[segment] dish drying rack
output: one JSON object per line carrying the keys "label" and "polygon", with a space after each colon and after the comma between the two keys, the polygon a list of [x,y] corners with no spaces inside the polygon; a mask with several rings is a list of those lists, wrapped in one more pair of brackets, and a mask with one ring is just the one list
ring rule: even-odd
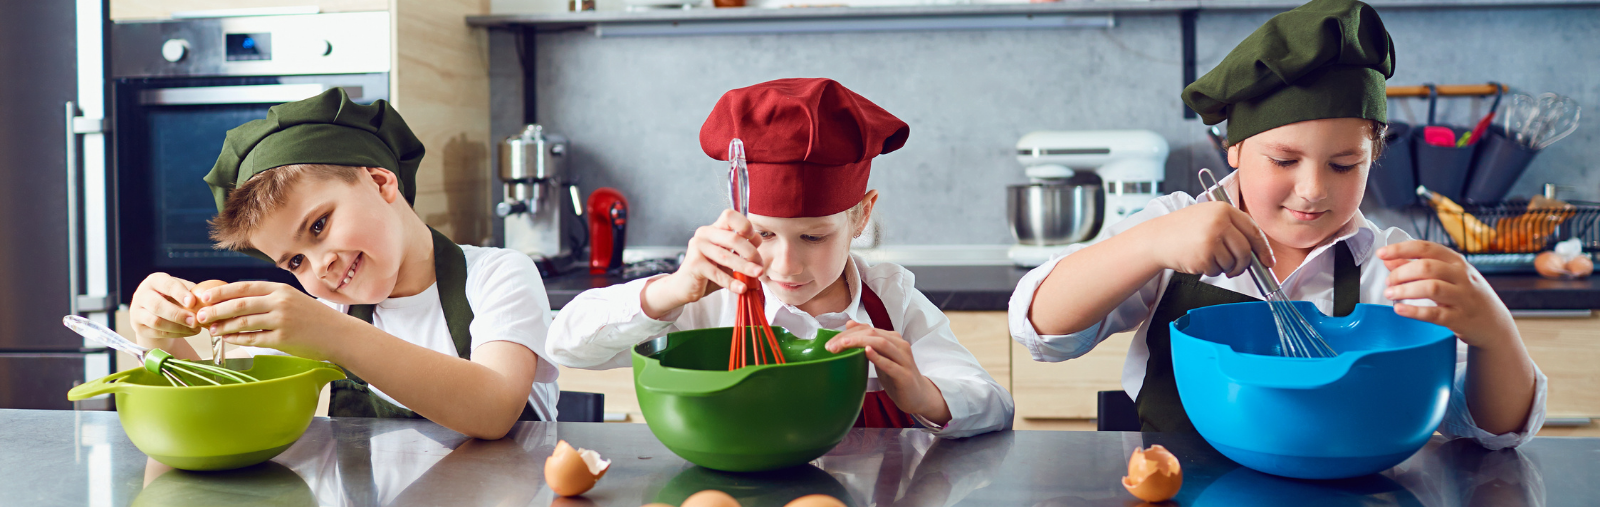
{"label": "dish drying rack", "polygon": [[[1462,211],[1436,210],[1431,206],[1420,203],[1412,206],[1410,215],[1418,238],[1442,244],[1460,253],[1484,274],[1534,272],[1533,260],[1540,253],[1552,250],[1556,243],[1578,237],[1587,256],[1600,251],[1600,202],[1567,201],[1571,208],[1529,210],[1526,198],[1491,204],[1461,204]],[[1461,231],[1459,236],[1451,234],[1451,230]],[[1473,219],[1487,227],[1476,226]]]}

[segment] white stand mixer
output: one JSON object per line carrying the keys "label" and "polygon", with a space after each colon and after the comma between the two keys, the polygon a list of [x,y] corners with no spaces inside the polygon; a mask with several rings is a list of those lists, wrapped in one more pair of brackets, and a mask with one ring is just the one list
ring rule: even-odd
{"label": "white stand mixer", "polygon": [[[1017,159],[1023,166],[1032,183],[1011,187],[1009,218],[1018,244],[1011,248],[1009,256],[1017,265],[1027,267],[1038,266],[1073,243],[1105,237],[1108,225],[1116,223],[1141,210],[1158,195],[1159,182],[1163,181],[1169,147],[1163,136],[1148,130],[1098,130],[1094,131],[1038,131],[1024,135],[1017,143]],[[1068,179],[1083,171],[1092,172],[1100,178],[1099,189],[1082,182],[1083,178]]]}

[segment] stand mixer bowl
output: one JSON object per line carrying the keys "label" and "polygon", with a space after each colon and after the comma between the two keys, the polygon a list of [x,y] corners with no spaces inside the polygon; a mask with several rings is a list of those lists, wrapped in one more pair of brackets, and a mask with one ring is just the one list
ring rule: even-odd
{"label": "stand mixer bowl", "polygon": [[1084,241],[1096,236],[1102,224],[1102,187],[1097,183],[1080,182],[1081,178],[1056,182],[1041,182],[1023,185],[1011,185],[1007,187],[1007,214],[1013,235],[1019,245],[1048,246],[1069,244]]}

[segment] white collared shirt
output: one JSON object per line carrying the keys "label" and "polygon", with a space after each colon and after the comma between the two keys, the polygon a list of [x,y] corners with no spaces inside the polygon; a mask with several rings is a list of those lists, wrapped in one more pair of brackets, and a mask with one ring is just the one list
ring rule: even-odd
{"label": "white collared shirt", "polygon": [[[558,415],[556,406],[559,396],[557,368],[543,357],[544,342],[552,317],[547,295],[536,265],[526,254],[508,249],[460,245],[468,267],[464,291],[474,317],[468,329],[472,337],[470,349],[475,352],[484,344],[497,341],[516,343],[535,353],[537,366],[528,401],[543,421],[554,421]],[[376,304],[372,322],[375,327],[397,338],[452,357],[457,357],[457,351],[446,322],[436,282],[420,293],[410,296],[388,298]],[[374,384],[370,389],[381,398],[402,408],[408,408]],[[273,349],[250,347],[240,347],[252,355],[284,354]],[[341,313],[347,313],[349,306],[322,299],[318,300]]]}
{"label": "white collared shirt", "polygon": [[[819,329],[842,330],[848,321],[872,323],[860,299],[862,282],[880,297],[896,331],[910,344],[918,370],[939,388],[953,418],[942,428],[918,416],[917,420],[938,436],[957,438],[1011,427],[1014,409],[1012,398],[956,339],[944,314],[914,286],[912,272],[891,263],[868,264],[862,257],[851,254],[844,271],[852,300],[844,311],[813,316],[795,306],[783,303],[768,290],[765,310],[770,325],[783,327],[800,338],[813,339]],[[733,326],[738,296],[723,289],[671,312],[658,321],[647,317],[641,307],[641,293],[649,278],[583,292],[559,311],[550,330],[545,357],[570,368],[607,369],[631,366],[631,347],[674,331]],[[881,390],[875,370],[869,363],[868,391]]]}
{"label": "white collared shirt", "polygon": [[[1087,246],[1077,243],[1022,277],[1010,300],[1008,320],[1012,338],[1027,348],[1035,361],[1058,362],[1082,356],[1111,335],[1137,328],[1123,368],[1122,385],[1130,397],[1136,399],[1143,385],[1149,353],[1146,342],[1151,317],[1174,271],[1167,270],[1147,283],[1097,323],[1081,331],[1063,335],[1040,335],[1028,316],[1036,290],[1061,259]],[[1382,262],[1374,258],[1377,248],[1413,239],[1399,228],[1381,229],[1358,213],[1334,239],[1312,250],[1301,265],[1279,283],[1289,299],[1311,302],[1325,314],[1333,313],[1333,245],[1341,241],[1346,243],[1362,273],[1359,303],[1391,305],[1395,302],[1384,297],[1389,271]],[[1547,377],[1536,368],[1536,399],[1523,430],[1496,435],[1479,428],[1468,411],[1464,389],[1468,346],[1459,340],[1455,378],[1447,414],[1439,430],[1447,436],[1476,438],[1485,448],[1498,449],[1519,445],[1532,438],[1544,422]],[[1110,235],[1119,234],[1135,226],[1199,202],[1212,201],[1208,195],[1198,200],[1182,191],[1153,199],[1145,209],[1110,227]],[[1263,299],[1250,277],[1202,276],[1200,282]],[[1234,201],[1238,200],[1235,172],[1220,181]],[[1432,301],[1420,300],[1408,303],[1431,305]]]}

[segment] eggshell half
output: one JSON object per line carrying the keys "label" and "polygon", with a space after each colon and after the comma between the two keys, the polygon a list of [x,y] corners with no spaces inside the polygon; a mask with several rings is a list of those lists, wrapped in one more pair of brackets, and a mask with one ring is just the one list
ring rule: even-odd
{"label": "eggshell half", "polygon": [[1130,459],[1128,475],[1122,479],[1123,486],[1136,497],[1147,502],[1163,502],[1176,496],[1182,485],[1182,476],[1179,462],[1175,456],[1160,445],[1155,445],[1147,449],[1136,449]]}
{"label": "eggshell half", "polygon": [[590,490],[609,468],[610,462],[602,459],[595,451],[574,448],[564,440],[559,442],[553,454],[547,459],[544,470],[546,482],[556,494],[563,496],[573,496],[580,495]]}

